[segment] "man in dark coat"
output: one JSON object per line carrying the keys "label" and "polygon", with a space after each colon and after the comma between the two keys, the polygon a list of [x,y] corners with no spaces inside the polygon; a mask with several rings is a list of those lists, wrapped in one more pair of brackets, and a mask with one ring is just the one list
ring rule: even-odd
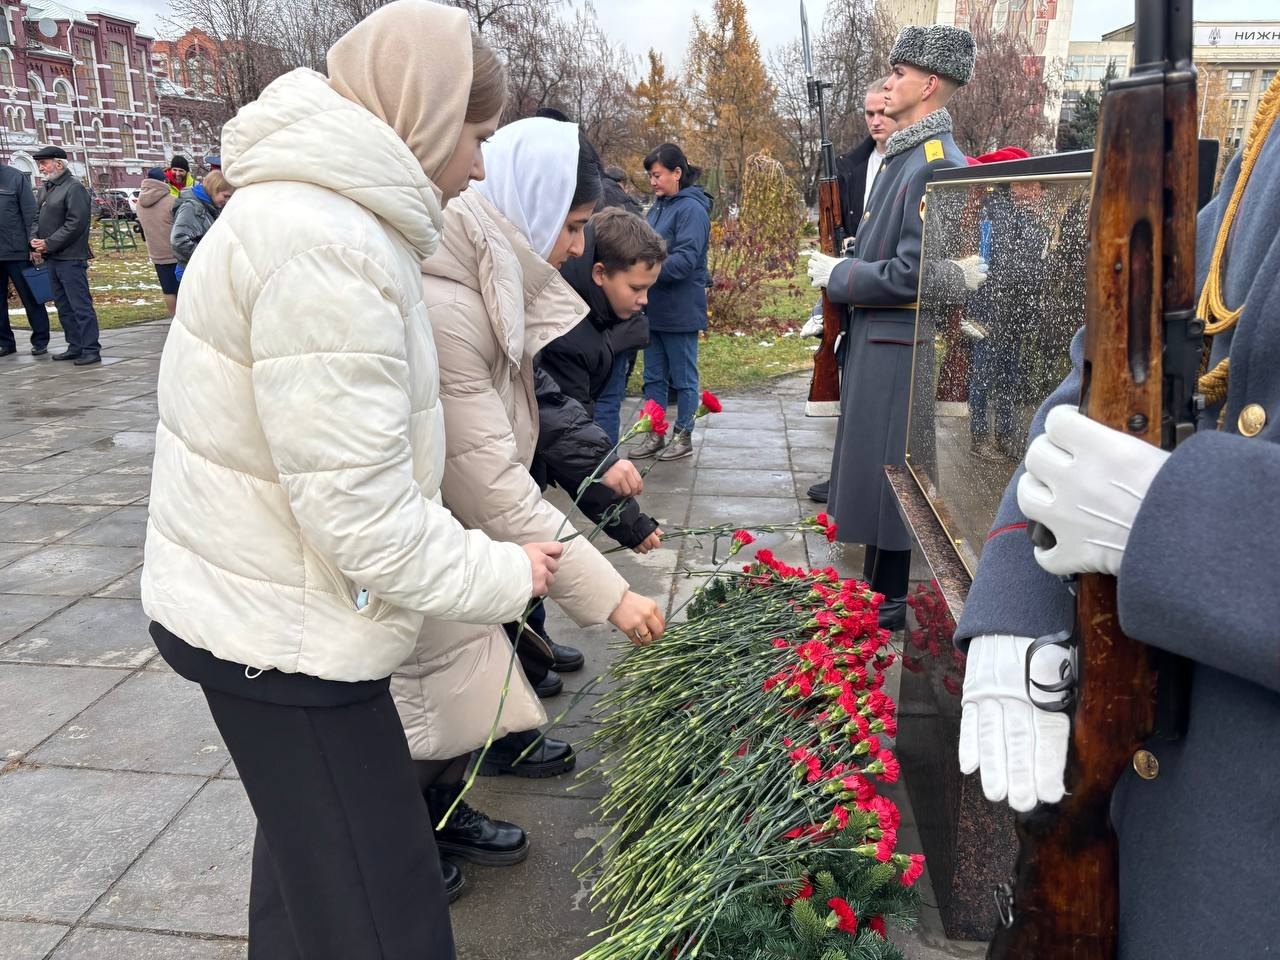
{"label": "man in dark coat", "polygon": [[[840,414],[832,465],[829,507],[841,542],[865,544],[864,578],[885,598],[880,611],[881,625],[898,630],[904,625],[912,540],[884,474],[885,464],[904,464],[913,354],[916,341],[916,300],[920,277],[924,187],[935,170],[967,165],[965,157],[951,138],[951,116],[944,107],[954,92],[971,78],[975,57],[974,38],[966,31],[947,26],[907,27],[899,35],[891,53],[893,71],[885,85],[886,111],[900,126],[886,142],[885,159],[849,258],[811,255],[809,274],[815,286],[825,287],[830,301],[850,306]],[[980,257],[954,264],[941,264],[929,281],[974,290],[982,281]]]}
{"label": "man in dark coat", "polygon": [[[541,380],[538,385],[540,431],[533,473],[540,483],[545,479],[573,493],[606,457],[617,459],[612,450],[617,438],[589,419],[588,425],[576,423],[578,405],[591,417],[596,399],[608,384],[616,358],[648,341],[648,328],[644,312],[648,290],[656,280],[666,255],[665,245],[641,217],[612,208],[596,215],[585,229],[583,254],[566,262],[560,271],[589,306],[591,312],[567,333],[548,344],[538,355],[536,365],[556,383],[557,391],[544,390]],[[643,513],[633,496],[623,495],[606,483],[595,483],[584,494],[580,504],[584,514],[603,526],[604,532],[621,545],[644,552],[658,545],[658,522]],[[577,404],[562,403],[562,396],[572,399]]]}
{"label": "man in dark coat", "polygon": [[[31,332],[31,351],[34,356],[45,355],[50,336],[49,318],[44,304],[36,300],[23,274],[34,258],[30,241],[35,237],[38,212],[31,183],[25,174],[8,165],[0,164],[0,283],[12,282],[25,309]],[[6,294],[3,313],[0,317],[0,358],[17,352],[16,340],[10,321]]]}
{"label": "man in dark coat", "polygon": [[[1275,492],[1280,476],[1280,207],[1280,132],[1258,121],[1225,173],[1220,195],[1201,212],[1197,226],[1197,274],[1203,295],[1198,315],[1215,326],[1208,367],[1227,376],[1216,395],[1210,390],[1197,432],[1170,454],[1086,419],[1075,410],[1080,391],[1081,339],[1072,346],[1075,372],[1042,407],[1033,425],[1031,446],[1001,505],[955,636],[968,647],[960,743],[961,768],[980,772],[985,794],[1023,811],[1062,798],[1069,731],[1067,715],[1036,710],[1025,695],[1025,655],[1032,638],[1062,632],[1073,620],[1073,600],[1060,576],[1093,571],[1117,577],[1119,625],[1128,636],[1191,660],[1189,726],[1181,740],[1153,740],[1122,774],[1112,796],[1111,818],[1118,840],[1120,887],[1119,960],[1243,960],[1275,955],[1280,936],[1274,865],[1280,858],[1280,823],[1274,787],[1280,756],[1280,657],[1276,656],[1280,603],[1275,568],[1280,521]],[[1054,550],[1034,549],[1024,529],[1030,519],[1044,523],[1058,540]],[[1050,646],[1037,654],[1036,673],[1056,671],[1063,648]],[[1272,84],[1258,120],[1280,108],[1279,80]],[[1242,155],[1256,159],[1248,174]]]}
{"label": "man in dark coat", "polygon": [[[841,216],[846,245],[851,244],[859,226],[876,177],[882,167],[885,141],[897,130],[897,123],[886,115],[883,88],[886,78],[881,78],[873,83],[867,92],[864,102],[864,119],[869,135],[853,150],[837,158],[836,165],[841,207]],[[811,485],[808,491],[808,497],[816,502],[826,503],[829,496],[829,479]],[[804,332],[818,337],[822,336],[821,305],[820,299]],[[837,360],[842,359],[843,349]]]}
{"label": "man in dark coat", "polygon": [[48,185],[40,208],[36,236],[30,246],[51,265],[51,280],[60,321],[67,343],[66,351],[54,355],[53,360],[72,360],[78,367],[100,363],[99,329],[88,281],[88,261],[93,255],[89,242],[91,226],[91,205],[88,191],[68,170],[66,152],[57,146],[48,146],[33,155]]}

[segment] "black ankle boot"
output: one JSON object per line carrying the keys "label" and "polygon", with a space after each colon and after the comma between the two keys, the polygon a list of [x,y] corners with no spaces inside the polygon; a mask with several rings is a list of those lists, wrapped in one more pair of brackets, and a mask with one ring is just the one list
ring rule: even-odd
{"label": "black ankle boot", "polygon": [[465,885],[465,881],[459,868],[453,862],[446,860],[441,860],[441,865],[446,895],[448,903],[452,904],[462,895]]}
{"label": "black ankle boot", "polygon": [[[436,843],[442,857],[446,856],[464,859],[483,865],[500,866],[517,864],[528,856],[529,844],[525,831],[520,827],[504,821],[494,820],[464,802],[458,804],[444,828],[435,830]],[[433,824],[438,824],[461,790],[460,786],[427,788],[426,797]]]}
{"label": "black ankle boot", "polygon": [[509,734],[493,743],[486,755],[480,769],[481,776],[511,775],[538,779],[558,776],[573,770],[576,764],[576,756],[571,744],[552,738],[544,738],[522,759],[517,763],[517,759],[537,737],[539,732],[535,730]]}
{"label": "black ankle boot", "polygon": [[571,673],[582,669],[585,662],[584,656],[578,649],[552,641],[548,641],[554,657],[553,670],[560,674]]}

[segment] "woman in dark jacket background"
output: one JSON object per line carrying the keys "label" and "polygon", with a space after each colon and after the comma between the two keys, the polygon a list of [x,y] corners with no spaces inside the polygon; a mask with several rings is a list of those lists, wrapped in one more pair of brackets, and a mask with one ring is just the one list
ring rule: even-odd
{"label": "woman in dark jacket background", "polygon": [[678,403],[674,434],[668,446],[658,434],[649,434],[631,456],[638,458],[658,456],[667,461],[692,455],[691,431],[700,396],[697,358],[699,333],[707,328],[707,254],[710,236],[711,197],[697,183],[701,170],[689,163],[680,147],[669,143],[655,148],[644,161],[656,199],[646,216],[649,223],[666,242],[668,255],[658,280],[649,293],[647,312],[651,341],[644,354],[644,396],[666,407],[669,389],[676,390]]}
{"label": "woman in dark jacket background", "polygon": [[211,171],[202,182],[182,192],[174,203],[171,236],[172,251],[181,267],[185,269],[200,241],[213,225],[222,209],[235,190],[219,171]]}

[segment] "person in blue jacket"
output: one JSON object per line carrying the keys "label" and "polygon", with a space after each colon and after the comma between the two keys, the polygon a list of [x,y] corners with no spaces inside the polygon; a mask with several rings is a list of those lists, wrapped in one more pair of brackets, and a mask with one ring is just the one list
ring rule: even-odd
{"label": "person in blue jacket", "polygon": [[676,390],[678,403],[674,434],[669,444],[658,434],[647,434],[642,444],[631,454],[633,458],[659,457],[668,461],[692,455],[691,432],[700,397],[697,360],[699,332],[707,329],[707,254],[710,235],[711,197],[697,184],[701,171],[690,164],[679,146],[668,143],[653,149],[644,162],[656,200],[646,215],[649,223],[666,242],[668,255],[657,281],[650,290],[648,308],[650,343],[644,353],[644,396],[666,407],[669,389]]}

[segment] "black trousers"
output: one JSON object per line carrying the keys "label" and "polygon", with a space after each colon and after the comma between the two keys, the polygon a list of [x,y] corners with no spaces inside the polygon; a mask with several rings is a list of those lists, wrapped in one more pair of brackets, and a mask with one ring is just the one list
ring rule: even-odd
{"label": "black trousers", "polygon": [[32,264],[27,260],[17,261],[0,261],[0,281],[4,286],[3,311],[0,315],[0,347],[16,347],[15,335],[11,325],[8,307],[7,284],[12,283],[26,312],[31,332],[31,347],[38,349],[47,347],[50,337],[50,323],[45,305],[36,300],[22,272],[26,268]]}
{"label": "black trousers", "polygon": [[298,707],[245,699],[203,687],[212,714],[234,760],[258,822],[253,861],[249,914],[249,960],[453,960],[455,954],[437,847],[397,712],[389,692],[344,706]]}
{"label": "black trousers", "polygon": [[94,307],[88,279],[88,260],[50,260],[52,287],[60,321],[69,350],[73,354],[96,356],[100,354],[99,331],[98,319]]}

